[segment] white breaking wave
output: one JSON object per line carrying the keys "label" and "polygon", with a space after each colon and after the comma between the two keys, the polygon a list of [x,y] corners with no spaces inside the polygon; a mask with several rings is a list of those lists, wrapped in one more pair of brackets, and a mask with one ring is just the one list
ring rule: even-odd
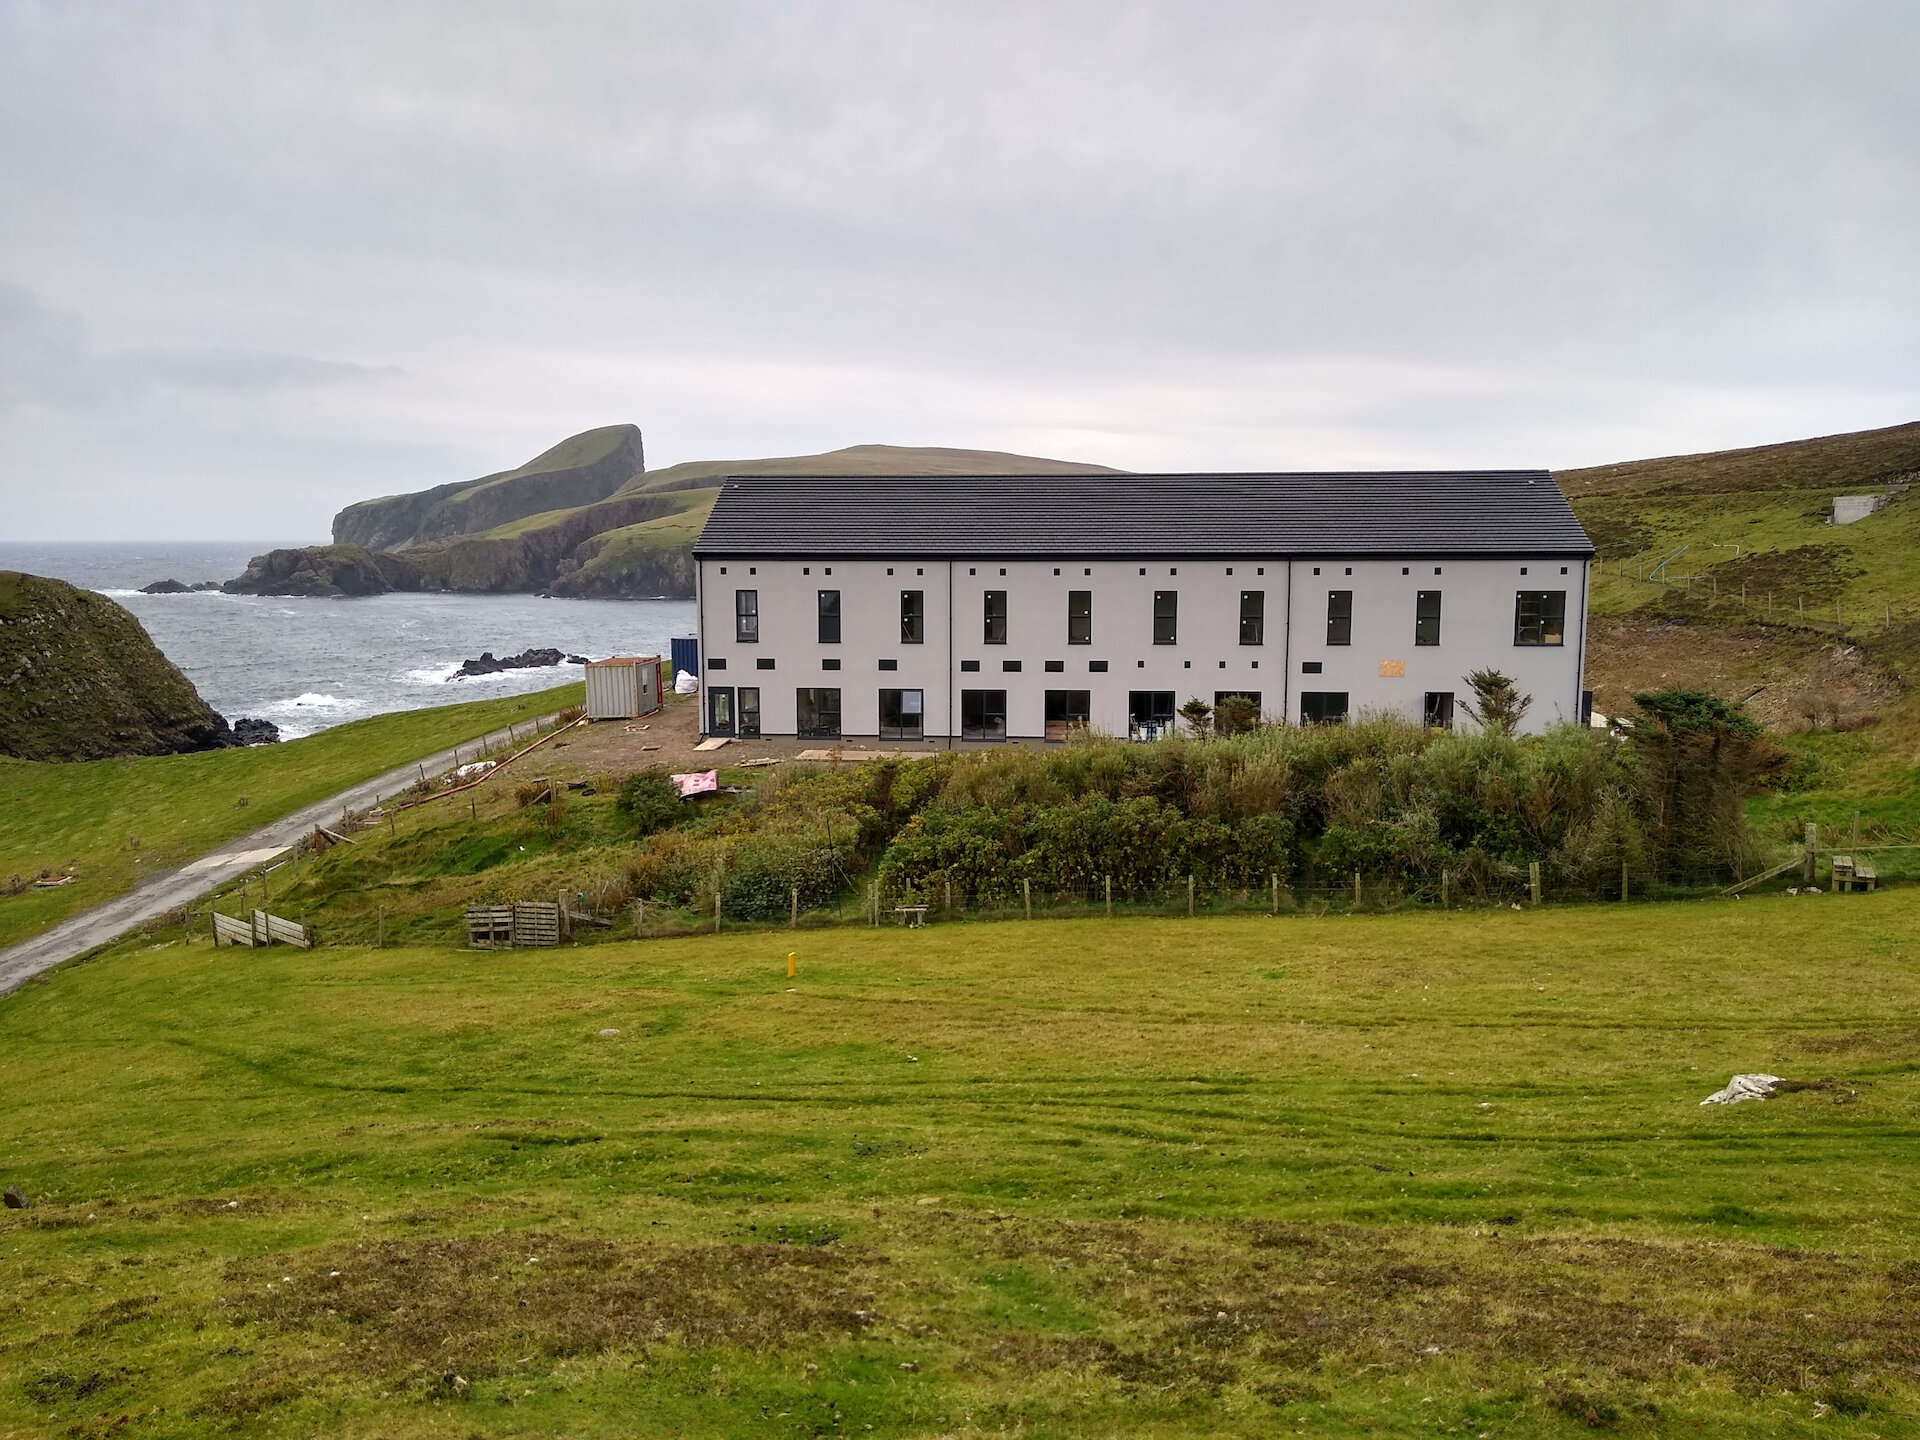
{"label": "white breaking wave", "polygon": [[461,665],[457,662],[434,667],[419,668],[407,670],[404,674],[404,680],[409,684],[432,685],[443,684],[459,671]]}
{"label": "white breaking wave", "polygon": [[295,698],[271,702],[264,708],[266,712],[276,714],[289,714],[302,711],[331,712],[362,706],[364,702],[341,698],[328,694],[313,692],[306,692]]}

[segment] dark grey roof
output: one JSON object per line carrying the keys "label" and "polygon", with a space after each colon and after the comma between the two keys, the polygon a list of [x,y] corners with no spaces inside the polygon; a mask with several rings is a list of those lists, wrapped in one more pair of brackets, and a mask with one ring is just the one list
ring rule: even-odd
{"label": "dark grey roof", "polygon": [[727,478],[694,550],[703,555],[879,556],[1286,554],[1471,555],[1522,554],[1591,555],[1592,543],[1546,471],[988,476],[755,476]]}

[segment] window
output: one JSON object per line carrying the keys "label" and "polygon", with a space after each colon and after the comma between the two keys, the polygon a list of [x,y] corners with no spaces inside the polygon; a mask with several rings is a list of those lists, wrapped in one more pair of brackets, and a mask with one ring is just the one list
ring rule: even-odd
{"label": "window", "polygon": [[1007,644],[1007,592],[994,590],[984,592],[984,644]]}
{"label": "window", "polygon": [[1327,621],[1327,645],[1345,646],[1351,644],[1353,600],[1353,592],[1348,590],[1328,592]]}
{"label": "window", "polygon": [[1415,646],[1438,646],[1440,642],[1441,607],[1442,597],[1440,591],[1425,590],[1417,592],[1416,603]]}
{"label": "window", "polygon": [[711,671],[724,671],[727,667],[727,662],[725,658],[710,656],[707,662],[707,668]]}
{"label": "window", "polygon": [[1153,643],[1157,645],[1172,645],[1177,643],[1178,594],[1174,591],[1154,591]]}
{"label": "window", "polygon": [[1454,721],[1454,692],[1425,692],[1423,713],[1424,723],[1430,729],[1452,730]]}
{"label": "window", "polygon": [[1303,661],[1301,668],[1303,674],[1323,674],[1323,662],[1317,661]]}
{"label": "window", "polygon": [[761,657],[756,660],[756,668],[760,670],[773,670],[775,667],[775,659],[771,657]]}
{"label": "window", "polygon": [[1129,739],[1137,741],[1155,740],[1174,733],[1176,724],[1175,691],[1136,692],[1129,693]]}
{"label": "window", "polygon": [[980,661],[976,659],[961,661],[960,668],[963,673],[974,673],[980,671]]}
{"label": "window", "polygon": [[711,687],[708,691],[709,719],[708,734],[712,736],[731,737],[735,735],[734,690],[730,687]]}
{"label": "window", "polygon": [[924,592],[919,590],[901,591],[901,644],[923,644],[925,637],[925,619]]}
{"label": "window", "polygon": [[841,691],[837,688],[801,688],[796,690],[796,733],[803,738],[839,738],[841,734]]}
{"label": "window", "polygon": [[1214,704],[1217,708],[1222,702],[1236,698],[1245,700],[1253,706],[1256,712],[1260,710],[1261,700],[1261,692],[1248,690],[1215,691]]}
{"label": "window", "polygon": [[1017,673],[1021,671],[1022,667],[1022,661],[1018,660],[1002,660],[1002,671],[1008,673]]}
{"label": "window", "polygon": [[823,670],[828,671],[838,671],[841,667],[841,660],[837,657],[823,658],[822,665]]}
{"label": "window", "polygon": [[1045,739],[1052,741],[1064,740],[1077,731],[1084,731],[1090,718],[1090,691],[1049,690],[1045,692]]}
{"label": "window", "polygon": [[883,658],[878,660],[877,664],[879,671],[898,671],[898,662],[897,658]]}
{"label": "window", "polygon": [[1247,690],[1215,691],[1213,722],[1216,732],[1222,734],[1244,733],[1259,726],[1261,718],[1261,692]]}
{"label": "window", "polygon": [[961,695],[962,738],[970,740],[1004,740],[1006,736],[1006,692],[1002,690],[962,690]]}
{"label": "window", "polygon": [[837,590],[820,590],[818,594],[818,638],[820,643],[839,643],[841,639],[841,592]]}
{"label": "window", "polygon": [[1070,645],[1086,645],[1092,642],[1091,600],[1093,594],[1089,591],[1069,591],[1068,596],[1067,623],[1067,640]]}
{"label": "window", "polygon": [[1515,645],[1543,645],[1558,646],[1564,644],[1565,591],[1517,591],[1515,634]]}
{"label": "window", "polygon": [[758,643],[758,590],[735,590],[736,643]]}
{"label": "window", "polygon": [[1109,662],[1105,660],[1094,660],[1088,662],[1088,668],[1090,673],[1106,673],[1109,668]]}
{"label": "window", "polygon": [[1043,671],[1050,673],[1064,673],[1065,665],[1064,660],[1045,660],[1043,664]]}
{"label": "window", "polygon": [[741,687],[738,691],[738,734],[740,738],[752,739],[761,737],[760,689],[756,687]]}
{"label": "window", "polygon": [[919,740],[923,738],[923,691],[919,689],[881,689],[879,693],[879,737],[883,739]]}
{"label": "window", "polygon": [[1258,646],[1264,644],[1264,591],[1242,591],[1240,597],[1240,644]]}
{"label": "window", "polygon": [[1300,719],[1303,724],[1326,724],[1343,723],[1347,717],[1349,697],[1348,692],[1302,692],[1300,696]]}

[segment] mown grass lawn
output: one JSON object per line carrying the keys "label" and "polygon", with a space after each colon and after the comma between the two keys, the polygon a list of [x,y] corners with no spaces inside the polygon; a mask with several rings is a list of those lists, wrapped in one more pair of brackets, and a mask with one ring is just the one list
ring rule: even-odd
{"label": "mown grass lawn", "polygon": [[[0,1434],[463,1436],[790,1435],[1915,1434],[1920,1375],[1920,892],[1866,896],[1313,919],[1089,920],[737,935],[489,954],[442,949],[211,951],[204,944],[122,948],[0,1001],[7,1084],[0,1177],[35,1200],[0,1217]],[[1731,1109],[1697,1104],[1736,1070],[1834,1083]]]}
{"label": "mown grass lawn", "polygon": [[78,879],[72,885],[0,897],[0,947],[11,945],[85,909],[132,889],[146,876],[182,864],[260,826],[408,761],[582,700],[583,687],[577,684],[537,693],[377,716],[281,744],[185,755],[70,763],[46,763],[0,758],[0,879],[74,867]]}

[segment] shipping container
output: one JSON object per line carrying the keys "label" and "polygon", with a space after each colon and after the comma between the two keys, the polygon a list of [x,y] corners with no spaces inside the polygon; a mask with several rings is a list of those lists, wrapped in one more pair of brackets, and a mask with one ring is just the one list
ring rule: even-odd
{"label": "shipping container", "polygon": [[630,719],[653,714],[661,709],[661,662],[658,656],[614,657],[590,662],[585,668],[587,715],[594,720],[621,718]]}

